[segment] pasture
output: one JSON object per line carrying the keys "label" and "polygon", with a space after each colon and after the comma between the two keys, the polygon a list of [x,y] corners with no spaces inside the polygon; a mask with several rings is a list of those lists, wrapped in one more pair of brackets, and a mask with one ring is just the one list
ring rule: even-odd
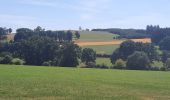
{"label": "pasture", "polygon": [[113,70],[89,69],[71,68],[49,67],[23,66],[0,65],[0,99],[3,100],[48,100],[46,99],[53,100],[166,100],[170,99],[170,72],[148,71],[140,71],[118,70]]}
{"label": "pasture", "polygon": [[77,41],[83,41],[81,42],[89,41],[87,42],[92,41],[94,42],[95,41],[112,41],[113,39],[113,37],[117,37],[118,35],[107,32],[103,32],[93,31],[87,32],[89,31],[84,31],[80,32],[80,39]]}
{"label": "pasture", "polygon": [[96,46],[84,46],[81,48],[91,48],[96,51],[97,54],[112,54],[114,50],[115,51],[119,46],[120,45],[98,45]]}

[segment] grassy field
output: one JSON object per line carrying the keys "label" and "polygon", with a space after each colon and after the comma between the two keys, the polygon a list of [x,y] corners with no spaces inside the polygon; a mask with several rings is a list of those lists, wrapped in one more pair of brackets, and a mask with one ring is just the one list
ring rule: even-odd
{"label": "grassy field", "polygon": [[96,51],[97,54],[112,54],[114,50],[115,51],[118,47],[119,49],[119,45],[103,45],[99,46],[84,46],[81,48],[91,48]]}
{"label": "grassy field", "polygon": [[142,71],[134,71],[112,70],[90,69],[68,68],[62,68],[42,67],[20,66],[20,67],[8,65],[0,65],[0,99],[9,100],[67,100],[170,100],[170,72]]}
{"label": "grassy field", "polygon": [[94,32],[96,31],[93,32],[89,31],[91,32],[85,31],[84,32],[80,32],[81,37],[80,37],[79,41],[89,41],[87,42],[92,41],[111,41],[114,39],[112,38],[118,36],[119,35],[112,34],[108,32]]}

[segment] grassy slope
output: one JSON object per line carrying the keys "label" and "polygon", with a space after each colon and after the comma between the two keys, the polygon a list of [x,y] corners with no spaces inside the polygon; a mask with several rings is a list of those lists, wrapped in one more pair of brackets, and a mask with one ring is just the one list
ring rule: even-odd
{"label": "grassy slope", "polygon": [[106,32],[95,32],[91,31],[93,32],[83,31],[85,32],[80,32],[80,34],[81,36],[79,41],[112,41],[114,36],[115,38],[117,35]]}
{"label": "grassy slope", "polygon": [[101,46],[85,46],[82,48],[91,48],[96,51],[97,54],[112,54],[114,50],[115,51],[118,47],[119,49],[119,45],[105,45]]}
{"label": "grassy slope", "polygon": [[154,99],[161,100],[166,100],[170,99],[170,73],[168,72],[133,71],[110,70],[90,69],[65,68],[60,68],[38,67],[22,67],[24,66],[18,67],[14,66],[0,65],[0,99],[7,99],[16,100],[21,99],[21,100],[25,99],[30,100],[28,99],[44,100],[48,99],[59,100],[114,100],[150,100]]}

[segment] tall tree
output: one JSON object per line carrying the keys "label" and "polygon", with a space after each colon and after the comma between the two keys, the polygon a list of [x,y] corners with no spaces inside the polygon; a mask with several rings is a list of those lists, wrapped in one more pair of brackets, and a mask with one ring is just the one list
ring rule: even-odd
{"label": "tall tree", "polygon": [[80,39],[80,34],[77,30],[75,33],[76,38],[79,39]]}
{"label": "tall tree", "polygon": [[146,53],[142,52],[134,52],[133,54],[128,57],[127,63],[127,67],[128,69],[137,70],[143,70],[151,68],[150,67],[150,61]]}
{"label": "tall tree", "polygon": [[82,57],[81,58],[82,62],[84,62],[87,66],[89,62],[94,62],[95,64],[96,56],[96,52],[92,49],[88,48],[84,48],[86,49],[83,49],[82,53]]}

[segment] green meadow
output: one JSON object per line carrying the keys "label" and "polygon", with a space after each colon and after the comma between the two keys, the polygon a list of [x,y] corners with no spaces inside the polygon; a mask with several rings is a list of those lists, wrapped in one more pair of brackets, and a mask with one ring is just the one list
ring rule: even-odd
{"label": "green meadow", "polygon": [[118,47],[119,49],[119,45],[98,45],[94,46],[84,46],[81,48],[91,48],[96,51],[97,54],[112,54],[114,50],[115,51]]}
{"label": "green meadow", "polygon": [[0,99],[3,100],[169,100],[170,98],[170,72],[150,71],[142,71],[116,70],[106,69],[108,70],[98,69],[94,69],[72,68],[50,67],[24,66],[1,65],[0,66]]}
{"label": "green meadow", "polygon": [[80,37],[79,41],[89,41],[87,42],[92,41],[104,41],[102,42],[107,41],[112,41],[113,39],[113,37],[117,37],[118,35],[107,32],[103,32],[93,31],[87,32],[89,31],[83,31],[81,32],[80,33],[81,37]]}

